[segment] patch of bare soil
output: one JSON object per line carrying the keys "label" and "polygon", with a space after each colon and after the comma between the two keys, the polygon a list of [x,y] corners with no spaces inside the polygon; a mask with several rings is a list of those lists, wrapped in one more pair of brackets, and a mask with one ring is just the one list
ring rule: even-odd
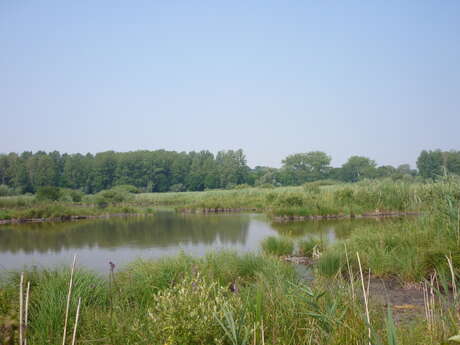
{"label": "patch of bare soil", "polygon": [[399,281],[395,279],[387,279],[371,278],[369,286],[369,294],[371,299],[376,302],[386,306],[389,304],[392,308],[395,321],[407,321],[424,314],[424,302],[423,291],[421,285],[415,284],[403,284]]}

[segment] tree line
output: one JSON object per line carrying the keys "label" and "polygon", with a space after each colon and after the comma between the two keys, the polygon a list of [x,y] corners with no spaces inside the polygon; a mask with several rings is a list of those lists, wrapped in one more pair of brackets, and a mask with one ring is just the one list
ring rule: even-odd
{"label": "tree line", "polygon": [[282,162],[282,168],[277,168],[258,166],[252,169],[248,166],[243,150],[225,150],[214,154],[209,151],[191,152],[180,152],[163,150],[123,152],[108,151],[95,154],[62,154],[57,151],[47,153],[43,151],[31,152],[0,154],[0,184],[18,193],[34,193],[42,186],[52,186],[82,190],[86,193],[94,193],[120,185],[133,185],[146,192],[187,191],[201,191],[207,189],[230,188],[239,185],[298,185],[319,180],[332,179],[347,182],[355,182],[360,180],[390,177],[394,179],[408,178],[417,176],[428,179],[434,179],[446,173],[460,174],[460,151],[422,151],[417,160],[417,171],[406,164],[395,167],[389,165],[377,166],[376,162],[367,157],[353,156],[340,167],[331,167],[331,156],[320,151],[293,154],[286,157]]}

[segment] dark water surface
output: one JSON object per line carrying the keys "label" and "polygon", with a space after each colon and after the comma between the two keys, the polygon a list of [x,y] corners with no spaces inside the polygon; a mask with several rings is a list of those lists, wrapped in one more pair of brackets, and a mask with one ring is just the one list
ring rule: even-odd
{"label": "dark water surface", "polygon": [[240,252],[255,251],[259,250],[261,241],[268,236],[286,235],[295,239],[314,236],[321,237],[330,242],[347,237],[353,228],[371,220],[361,221],[342,220],[338,221],[313,221],[285,224],[270,223],[264,215],[256,214],[204,215],[182,215],[171,212],[160,212],[153,216],[125,217],[73,222],[8,225],[0,225],[0,271],[22,269],[26,266],[51,267],[70,264],[74,254],[78,255],[79,265],[101,272],[108,272],[110,260],[119,267],[138,258],[158,258],[183,252],[192,255],[202,255],[212,250],[230,249]]}

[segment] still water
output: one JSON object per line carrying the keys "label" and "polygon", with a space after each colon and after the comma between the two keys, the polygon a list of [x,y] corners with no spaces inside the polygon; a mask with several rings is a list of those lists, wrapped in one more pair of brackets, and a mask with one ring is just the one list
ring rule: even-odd
{"label": "still water", "polygon": [[287,224],[271,223],[264,215],[256,214],[200,215],[182,215],[171,212],[159,212],[152,216],[126,217],[73,222],[9,225],[0,225],[0,271],[15,270],[36,266],[46,268],[70,264],[74,254],[77,254],[79,265],[103,273],[109,271],[109,261],[114,262],[118,268],[138,258],[159,258],[176,254],[182,251],[191,255],[200,256],[212,250],[228,249],[243,252],[260,250],[260,243],[265,237],[285,235],[296,239],[313,237],[321,237],[329,242],[347,237],[354,227],[359,226],[364,221],[311,221]]}

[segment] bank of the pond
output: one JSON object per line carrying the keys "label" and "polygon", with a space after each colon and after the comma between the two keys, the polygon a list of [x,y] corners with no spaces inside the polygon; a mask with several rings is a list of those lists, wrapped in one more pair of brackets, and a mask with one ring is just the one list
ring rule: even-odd
{"label": "bank of the pond", "polygon": [[[335,218],[359,216],[375,216],[397,214],[402,215],[428,211],[433,203],[449,185],[460,185],[458,181],[427,183],[411,183],[386,180],[382,181],[367,181],[351,184],[341,184],[330,186],[307,185],[296,187],[261,188],[250,188],[230,190],[215,190],[199,192],[155,193],[147,193],[135,194],[115,188],[95,195],[86,195],[78,202],[70,202],[66,199],[51,202],[38,199],[33,196],[0,197],[0,219],[52,218],[74,216],[89,216],[110,213],[140,213],[138,209],[151,211],[158,207],[171,207],[183,213],[215,213],[262,212],[274,219],[282,218],[286,220],[318,218]],[[107,209],[117,209],[117,211],[111,211]]]}
{"label": "bank of the pond", "polygon": [[4,219],[0,220],[0,225],[15,224],[40,223],[49,222],[56,222],[75,221],[97,219],[107,219],[113,217],[143,216],[147,213],[109,213],[111,214],[90,215],[62,216],[42,218],[20,218]]}
{"label": "bank of the pond", "polygon": [[[372,295],[372,286],[369,294],[361,288],[361,279],[348,281],[338,277],[307,282],[299,278],[292,266],[274,257],[254,254],[237,255],[231,252],[210,253],[202,259],[183,255],[155,261],[136,261],[120,272],[115,266],[107,279],[77,267],[73,277],[66,337],[70,341],[75,326],[77,343],[97,342],[123,345],[138,344],[178,345],[217,344],[281,344],[285,345],[312,344],[322,345],[365,344],[369,343],[387,345],[440,344],[456,333],[459,320],[456,311],[457,303],[444,303],[441,295],[433,295],[436,303],[430,312],[436,322],[422,314],[415,314],[409,319],[397,316],[398,310],[410,309],[406,304],[386,305],[389,300],[381,301]],[[29,344],[54,344],[62,342],[67,297],[71,272],[64,270],[31,271],[24,274],[23,292],[30,281],[30,290],[27,331],[23,335]],[[19,273],[13,273],[0,286],[0,344],[18,344],[20,323],[19,310]],[[79,297],[81,302],[78,326],[74,321]],[[363,299],[363,290],[366,295],[366,304]]]}

